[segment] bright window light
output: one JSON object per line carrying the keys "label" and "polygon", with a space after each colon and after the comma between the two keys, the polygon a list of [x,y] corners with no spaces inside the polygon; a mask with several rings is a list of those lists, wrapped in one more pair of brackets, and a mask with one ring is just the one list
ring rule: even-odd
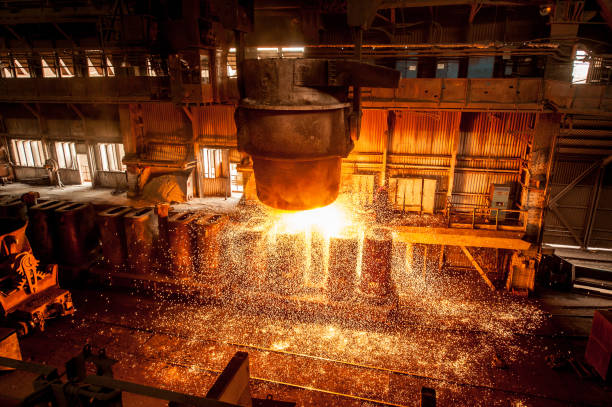
{"label": "bright window light", "polygon": [[282,48],[282,51],[285,52],[302,52],[304,51],[304,47],[288,47],[286,48]]}
{"label": "bright window light", "polygon": [[72,77],[74,76],[71,72],[62,58],[58,58],[59,60],[60,65],[62,69],[62,77]]}
{"label": "bright window light", "polygon": [[43,77],[48,77],[55,78],[58,76],[57,75],[50,67],[44,58],[41,58],[42,67],[43,73]]}
{"label": "bright window light", "polygon": [[108,76],[114,76],[115,74],[114,68],[109,58],[107,56],[106,61],[106,63],[108,72]]}
{"label": "bright window light", "polygon": [[586,59],[587,57],[587,52],[583,50],[578,50],[575,57],[573,66],[572,77],[572,84],[582,84],[586,83],[587,78],[589,70],[590,64]]}
{"label": "bright window light", "polygon": [[30,76],[29,72],[25,69],[23,67],[21,63],[16,59],[14,59],[15,66],[17,74],[17,77],[22,78],[29,78]]}
{"label": "bright window light", "polygon": [[100,77],[104,75],[100,74],[94,65],[92,61],[88,56],[87,59],[88,73],[89,77]]}

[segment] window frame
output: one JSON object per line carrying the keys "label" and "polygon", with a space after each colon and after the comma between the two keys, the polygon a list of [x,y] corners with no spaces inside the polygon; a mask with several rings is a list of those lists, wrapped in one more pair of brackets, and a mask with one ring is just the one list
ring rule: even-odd
{"label": "window frame", "polygon": [[44,168],[44,166],[46,159],[42,141],[37,139],[11,139],[10,142],[11,157],[15,166],[33,168]]}
{"label": "window frame", "polygon": [[96,146],[97,149],[96,154],[99,159],[97,163],[97,167],[99,171],[110,172],[125,172],[127,168],[122,161],[125,155],[124,148],[122,143],[97,143]]}
{"label": "window frame", "polygon": [[223,157],[224,153],[224,149],[220,148],[215,148],[203,147],[200,151],[201,156],[202,160],[202,178],[206,179],[210,179],[225,178],[224,169],[224,159]]}
{"label": "window frame", "polygon": [[[55,141],[55,148],[57,159],[58,165],[60,169],[79,170],[77,153],[76,152],[76,143],[73,141]],[[67,155],[68,157],[70,161],[67,160]]]}

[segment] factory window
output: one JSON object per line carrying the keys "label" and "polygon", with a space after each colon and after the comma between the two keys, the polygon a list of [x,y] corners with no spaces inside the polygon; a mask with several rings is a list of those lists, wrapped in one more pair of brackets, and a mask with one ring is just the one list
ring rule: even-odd
{"label": "factory window", "polygon": [[[58,57],[60,68],[61,77],[74,77],[72,66],[72,58],[68,57]],[[65,62],[68,61],[68,63]]]}
{"label": "factory window", "polygon": [[43,70],[43,77],[47,77],[54,78],[58,77],[56,68],[55,67],[51,58],[50,60],[51,62],[53,67],[49,66],[49,64],[45,58],[41,58],[42,72]]}
{"label": "factory window", "polygon": [[304,55],[304,47],[287,47],[285,48],[281,48],[281,57],[284,58],[302,58]]}
{"label": "factory window", "polygon": [[104,76],[102,73],[102,68],[100,64],[95,64],[93,60],[91,58],[87,57],[88,75],[90,77],[100,77]]}
{"label": "factory window", "polygon": [[222,159],[223,154],[223,150],[219,149],[215,149],[203,148],[202,151],[203,173],[203,178],[218,178],[223,176]]}
{"label": "factory window", "polygon": [[280,54],[280,50],[281,49],[277,48],[259,47],[261,48],[257,48],[257,59],[275,58],[279,58],[281,56]]}
{"label": "factory window", "polygon": [[235,78],[237,77],[236,56],[236,49],[234,48],[230,48],[230,49],[227,56],[227,73],[229,78]]}
{"label": "factory window", "polygon": [[577,50],[576,53],[573,65],[572,78],[572,83],[577,84],[586,84],[588,75],[590,66],[589,57],[586,51],[582,50]]}
{"label": "factory window", "polygon": [[19,166],[37,167],[41,167],[44,165],[45,159],[41,141],[35,140],[12,140],[11,145],[12,153],[15,164]]}
{"label": "factory window", "polygon": [[75,144],[74,142],[56,142],[55,144],[59,167],[69,169],[77,169],[77,158]]}
{"label": "factory window", "polygon": [[242,174],[238,170],[238,164],[236,163],[231,163],[230,166],[231,189],[231,192],[241,193],[245,191],[244,190],[242,178]]}
{"label": "factory window", "polygon": [[146,76],[157,76],[157,73],[154,67],[154,65],[152,61],[152,58],[146,58]]}
{"label": "factory window", "polygon": [[13,59],[14,67],[13,71],[15,72],[15,76],[18,78],[30,78],[31,76],[28,69],[23,66],[21,62],[17,59]]}
{"label": "factory window", "polygon": [[204,55],[200,55],[200,65],[202,84],[209,84],[210,82],[210,72],[209,55],[205,54]]}
{"label": "factory window", "polygon": [[11,65],[10,60],[10,55],[0,53],[0,77],[5,78],[12,78],[13,76],[12,71],[10,68]]}
{"label": "factory window", "polygon": [[28,64],[27,59],[23,54],[18,57],[12,54],[5,54],[0,56],[0,76],[4,78],[29,78],[31,77]]}
{"label": "factory window", "polygon": [[126,168],[122,161],[124,154],[124,149],[122,144],[116,143],[99,143],[98,146],[99,150],[100,158],[99,166],[101,171],[125,171]]}
{"label": "factory window", "polygon": [[113,76],[115,75],[114,68],[110,60],[102,51],[98,50],[87,50],[86,53],[86,57],[88,72],[88,77],[96,77]]}

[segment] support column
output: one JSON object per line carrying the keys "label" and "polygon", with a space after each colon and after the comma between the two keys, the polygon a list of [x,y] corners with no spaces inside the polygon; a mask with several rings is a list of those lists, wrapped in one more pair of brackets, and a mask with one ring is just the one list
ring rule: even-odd
{"label": "support column", "polygon": [[380,185],[384,186],[388,185],[387,178],[387,169],[388,155],[389,145],[390,145],[394,135],[395,126],[396,122],[396,116],[395,111],[389,109],[388,113],[387,124],[387,132],[386,137],[384,140],[383,153],[381,174]]}
{"label": "support column", "polygon": [[554,148],[560,129],[560,123],[561,117],[557,114],[541,113],[536,121],[531,149],[531,153],[528,157],[528,163],[529,179],[524,191],[523,196],[526,192],[526,201],[524,198],[524,209],[527,210],[527,221],[526,236],[532,243],[541,244],[544,212],[554,153]]}
{"label": "support column", "polygon": [[[201,106],[196,106],[191,109],[192,115],[193,146],[194,152],[194,156],[196,160],[196,171],[195,175],[196,179],[196,184],[198,189],[197,196],[201,198],[204,196],[203,192],[202,178],[203,170],[202,157],[200,151],[200,145],[198,141],[200,136],[202,127],[201,122]],[[228,178],[229,180],[229,173]]]}
{"label": "support column", "polygon": [[189,119],[192,126],[192,139],[194,155],[196,162],[196,174],[195,174],[197,189],[197,197],[203,197],[203,188],[201,176],[202,172],[202,159],[198,140],[199,138],[201,126],[201,106],[188,107],[184,106],[183,110]]}
{"label": "support column", "polygon": [[[140,108],[138,104],[121,104],[119,108],[120,130],[125,153],[124,159],[128,157],[137,157],[139,152],[138,139],[142,138],[143,126]],[[128,197],[134,197],[140,195],[139,181],[142,171],[136,165],[127,165],[127,172]]]}
{"label": "support column", "polygon": [[476,261],[472,255],[469,251],[465,246],[460,246],[461,249],[466,256],[475,268],[492,291],[495,291],[495,287],[489,279],[486,273]]}
{"label": "support column", "polygon": [[81,110],[76,107],[76,105],[70,103],[68,104],[69,108],[73,110],[79,117],[82,123],[87,153],[88,165],[89,170],[92,178],[92,189],[96,184],[96,175],[95,156],[93,153],[94,146],[90,142],[88,137],[87,122],[85,117]]}
{"label": "support column", "polygon": [[452,137],[450,166],[448,172],[447,203],[447,210],[449,205],[452,201],[452,196],[454,184],[454,180],[457,157],[460,141],[460,126],[462,114],[460,111],[455,119]]}
{"label": "support column", "polygon": [[588,249],[592,233],[596,219],[597,211],[601,194],[602,189],[605,170],[605,166],[601,166],[598,170],[597,176],[592,197],[589,206],[584,239],[583,246],[586,249]]}

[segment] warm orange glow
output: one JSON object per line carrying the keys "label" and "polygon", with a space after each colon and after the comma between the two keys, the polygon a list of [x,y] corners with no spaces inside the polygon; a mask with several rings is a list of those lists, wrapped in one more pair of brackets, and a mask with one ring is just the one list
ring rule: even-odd
{"label": "warm orange glow", "polygon": [[272,213],[274,218],[273,223],[276,233],[284,233],[295,234],[315,230],[327,237],[339,236],[347,230],[353,223],[351,214],[347,208],[339,203],[336,202],[324,207],[301,211],[288,211],[276,210]]}

